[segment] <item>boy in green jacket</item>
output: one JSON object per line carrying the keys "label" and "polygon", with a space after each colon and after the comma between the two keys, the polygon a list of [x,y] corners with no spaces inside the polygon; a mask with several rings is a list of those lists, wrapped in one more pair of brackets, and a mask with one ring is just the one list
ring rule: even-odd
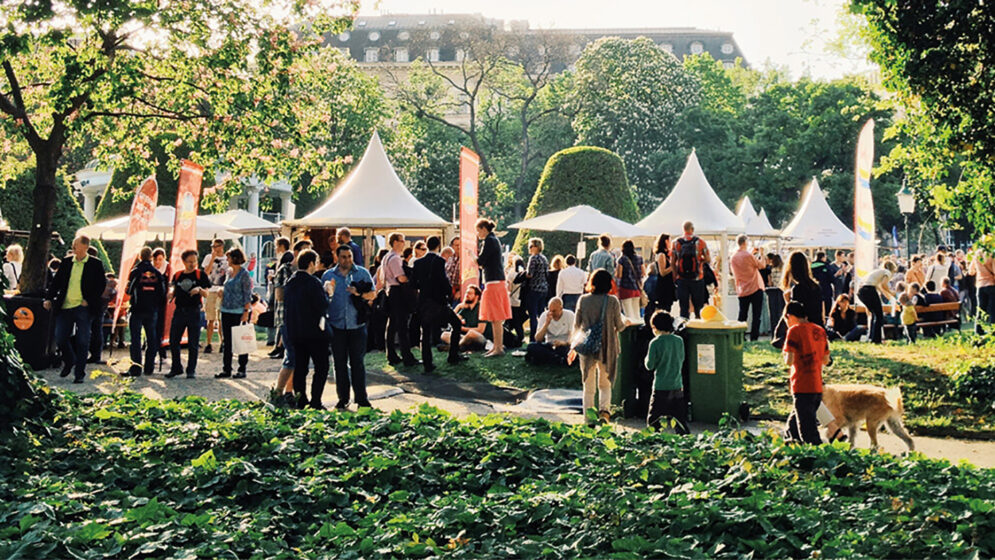
{"label": "boy in green jacket", "polygon": [[651,401],[647,425],[660,430],[662,417],[670,417],[675,420],[674,429],[679,434],[688,434],[687,419],[687,408],[684,400],[682,370],[684,359],[684,341],[678,336],[674,335],[674,319],[667,311],[658,311],[651,317],[651,325],[656,336],[650,343],[644,364],[647,369],[654,372],[654,390]]}

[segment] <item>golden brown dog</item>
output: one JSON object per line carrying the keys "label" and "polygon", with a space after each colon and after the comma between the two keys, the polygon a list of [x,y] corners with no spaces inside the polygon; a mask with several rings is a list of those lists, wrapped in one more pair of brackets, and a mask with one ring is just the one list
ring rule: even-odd
{"label": "golden brown dog", "polygon": [[853,448],[860,421],[866,421],[866,429],[874,449],[878,449],[877,430],[886,422],[891,431],[905,442],[911,452],[914,448],[914,442],[906,430],[902,422],[903,410],[901,391],[897,388],[885,388],[868,385],[853,384],[849,385],[825,385],[823,389],[822,400],[835,418],[840,428],[848,428],[850,444]]}

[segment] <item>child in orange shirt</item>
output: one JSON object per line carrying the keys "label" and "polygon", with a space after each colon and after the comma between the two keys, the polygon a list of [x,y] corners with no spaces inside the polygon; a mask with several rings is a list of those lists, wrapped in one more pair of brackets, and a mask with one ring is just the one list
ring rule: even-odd
{"label": "child in orange shirt", "polygon": [[790,368],[790,388],[793,400],[793,410],[788,418],[786,439],[800,440],[813,444],[821,444],[816,413],[822,400],[822,367],[829,363],[829,348],[826,333],[822,326],[809,322],[803,305],[798,302],[790,302],[786,309],[788,329],[783,350],[785,362]]}

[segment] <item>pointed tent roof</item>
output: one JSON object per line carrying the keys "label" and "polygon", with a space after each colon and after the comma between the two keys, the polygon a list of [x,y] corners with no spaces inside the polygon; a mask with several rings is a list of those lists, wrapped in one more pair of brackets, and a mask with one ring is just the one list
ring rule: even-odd
{"label": "pointed tent roof", "polygon": [[772,227],[764,212],[762,216],[756,212],[748,196],[745,196],[740,203],[737,215],[744,221],[747,235],[762,237],[774,237],[780,234]]}
{"label": "pointed tent roof", "polygon": [[740,202],[738,206],[737,215],[747,223],[751,220],[756,219],[758,215],[748,196],[745,196]]}
{"label": "pointed tent roof", "polygon": [[636,224],[640,228],[659,233],[680,234],[685,221],[689,220],[694,223],[696,235],[714,235],[726,233],[741,233],[745,231],[744,221],[733,213],[719,198],[709,184],[702,170],[694,149],[688,159],[682,174],[673,190],[657,209]]}
{"label": "pointed tent roof", "polygon": [[438,228],[446,226],[449,222],[439,217],[423,206],[410,192],[398,177],[386,154],[378,133],[374,132],[365,152],[357,165],[333,192],[331,197],[321,206],[308,215],[298,220],[286,220],[283,224],[295,226],[357,227]]}
{"label": "pointed tent roof", "polygon": [[652,233],[610,216],[588,205],[580,205],[556,212],[536,217],[513,224],[507,227],[513,229],[528,229],[533,230],[574,232],[588,234],[598,234],[603,233],[623,237],[630,237],[651,236]]}
{"label": "pointed tent roof", "polygon": [[840,220],[831,209],[815,177],[806,189],[801,207],[790,223],[782,231],[786,246],[801,248],[853,248],[855,243],[855,233]]}
{"label": "pointed tent roof", "polygon": [[766,213],[765,209],[761,208],[758,218],[760,226],[760,230],[766,231],[770,232],[770,235],[780,235],[780,233],[777,229],[773,227]]}

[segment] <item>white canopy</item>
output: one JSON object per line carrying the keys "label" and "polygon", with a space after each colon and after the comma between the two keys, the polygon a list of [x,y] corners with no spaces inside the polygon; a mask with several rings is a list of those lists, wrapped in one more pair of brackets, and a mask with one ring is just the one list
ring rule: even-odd
{"label": "white canopy", "polygon": [[283,225],[321,227],[335,227],[339,226],[383,228],[441,228],[451,224],[423,206],[402,183],[387,157],[378,133],[374,132],[362,159],[334,191],[330,199],[307,216],[298,220],[285,220]]}
{"label": "white canopy", "polygon": [[215,222],[223,226],[230,232],[241,235],[258,235],[277,232],[281,229],[279,225],[261,218],[251,213],[241,209],[235,209],[221,214],[204,216],[205,219]]}
{"label": "white canopy", "polygon": [[765,212],[761,215],[756,212],[748,196],[746,196],[740,203],[737,215],[744,221],[747,235],[759,237],[775,237],[779,234],[770,224]]}
{"label": "white canopy", "polygon": [[[76,235],[86,235],[92,238],[110,241],[123,241],[127,236],[131,216],[127,215],[89,225],[79,229]],[[146,236],[146,240],[171,241],[175,222],[175,208],[171,206],[158,206],[150,223]],[[235,239],[241,236],[230,231],[224,226],[203,216],[198,216],[196,223],[197,240],[228,239]]]}
{"label": "white canopy", "polygon": [[835,214],[830,207],[816,179],[814,177],[806,190],[801,207],[790,223],[782,231],[782,235],[785,239],[785,246],[797,248],[853,248],[855,243],[855,232],[844,224]]}
{"label": "white canopy", "polygon": [[689,220],[694,223],[696,235],[714,235],[743,233],[746,229],[743,220],[732,212],[719,198],[709,184],[700,166],[696,153],[692,151],[688,158],[685,169],[673,190],[655,211],[635,225],[654,233],[682,234],[682,224]]}
{"label": "white canopy", "polygon": [[590,206],[580,205],[565,210],[531,218],[507,227],[514,229],[524,229],[548,231],[575,232],[585,234],[597,234],[606,233],[612,236],[623,237],[629,237],[652,236],[651,232],[647,231],[616,218],[609,216]]}

